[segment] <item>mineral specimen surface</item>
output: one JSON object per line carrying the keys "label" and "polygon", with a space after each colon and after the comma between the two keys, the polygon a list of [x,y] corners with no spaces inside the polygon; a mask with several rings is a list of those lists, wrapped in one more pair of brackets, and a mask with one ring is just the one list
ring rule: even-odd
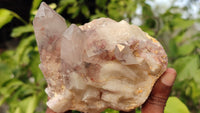
{"label": "mineral specimen surface", "polygon": [[42,71],[47,82],[48,86],[45,90],[47,94],[50,98],[47,103],[48,107],[49,107],[56,112],[63,112],[69,110],[76,110],[88,113],[99,113],[107,108],[111,108],[116,110],[129,111],[139,106],[144,103],[150,93],[155,82],[167,68],[167,56],[163,48],[159,42],[144,32],[138,27],[134,25],[130,25],[125,21],[117,22],[108,18],[102,18],[94,20],[81,26],[73,24],[67,28],[66,24],[64,19],[44,3],[42,3],[33,22],[35,34],[39,50],[41,62],[39,66]]}

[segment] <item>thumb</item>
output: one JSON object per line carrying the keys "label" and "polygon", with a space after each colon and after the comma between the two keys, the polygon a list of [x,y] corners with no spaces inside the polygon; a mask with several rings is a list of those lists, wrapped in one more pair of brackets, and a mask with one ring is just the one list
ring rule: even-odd
{"label": "thumb", "polygon": [[162,113],[164,112],[164,108],[167,100],[170,94],[171,90],[172,87],[176,77],[176,71],[172,68],[168,68],[164,74],[160,77],[154,86],[152,91],[149,97],[145,103],[143,104],[142,109],[142,113]]}

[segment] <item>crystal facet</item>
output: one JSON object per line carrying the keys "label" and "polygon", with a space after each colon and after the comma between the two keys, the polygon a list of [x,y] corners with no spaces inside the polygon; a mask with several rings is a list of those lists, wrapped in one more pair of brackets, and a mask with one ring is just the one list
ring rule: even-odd
{"label": "crystal facet", "polygon": [[150,93],[155,82],[167,68],[167,56],[161,44],[138,27],[134,25],[130,25],[125,21],[117,22],[108,18],[102,18],[94,20],[81,26],[77,26],[73,24],[68,28],[67,27],[64,19],[44,3],[42,3],[34,20],[33,24],[40,55],[41,63],[39,66],[42,71],[47,82],[48,86],[45,90],[50,99],[48,100],[47,105],[56,112],[63,112],[69,110],[76,110],[89,113],[98,113],[108,108],[124,111],[129,111],[143,104]]}

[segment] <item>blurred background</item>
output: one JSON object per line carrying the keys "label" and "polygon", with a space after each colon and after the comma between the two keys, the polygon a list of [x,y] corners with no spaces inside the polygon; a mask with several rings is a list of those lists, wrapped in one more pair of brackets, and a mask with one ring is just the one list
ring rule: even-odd
{"label": "blurred background", "polygon": [[[125,20],[131,24],[137,25],[161,42],[168,55],[169,61],[169,67],[175,68],[178,74],[171,96],[167,103],[165,113],[200,113],[200,0],[44,0],[48,5],[65,18],[68,26],[72,23],[79,24],[83,24],[97,18],[104,17],[108,17],[118,21]],[[0,113],[45,113],[47,97],[44,91],[46,84],[42,74],[38,66],[40,62],[39,56],[32,25],[33,19],[42,0],[0,0]],[[109,109],[104,112],[107,113],[117,113],[119,112]],[[140,108],[138,108],[136,113],[140,113]]]}

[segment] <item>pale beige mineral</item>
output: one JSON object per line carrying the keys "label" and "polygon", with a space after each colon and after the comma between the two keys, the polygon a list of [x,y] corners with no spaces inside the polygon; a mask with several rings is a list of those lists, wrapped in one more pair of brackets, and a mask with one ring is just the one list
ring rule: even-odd
{"label": "pale beige mineral", "polygon": [[47,103],[48,107],[49,107],[56,112],[63,112],[67,110],[76,110],[88,113],[99,113],[107,108],[124,111],[129,111],[143,104],[149,95],[155,82],[167,68],[167,56],[161,44],[138,27],[134,25],[130,25],[125,21],[117,22],[108,18],[102,18],[96,19],[82,26],[77,26],[73,24],[67,28],[64,19],[44,3],[42,3],[33,22],[35,34],[39,50],[41,62],[40,66],[48,85],[45,91],[50,98]]}

